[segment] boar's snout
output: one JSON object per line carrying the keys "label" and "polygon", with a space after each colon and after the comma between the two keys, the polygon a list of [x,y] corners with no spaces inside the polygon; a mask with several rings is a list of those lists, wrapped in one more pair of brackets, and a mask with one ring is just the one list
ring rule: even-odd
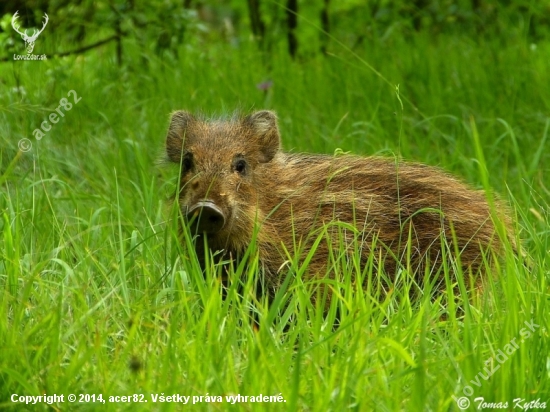
{"label": "boar's snout", "polygon": [[221,209],[213,202],[209,200],[200,201],[188,208],[187,217],[191,224],[191,228],[193,232],[197,231],[199,233],[205,232],[208,234],[213,234],[219,232],[224,227],[226,218]]}

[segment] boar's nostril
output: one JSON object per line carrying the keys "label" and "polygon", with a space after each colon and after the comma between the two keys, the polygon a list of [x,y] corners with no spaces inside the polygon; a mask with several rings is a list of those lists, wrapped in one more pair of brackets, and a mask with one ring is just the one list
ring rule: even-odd
{"label": "boar's nostril", "polygon": [[191,223],[192,231],[205,232],[208,234],[214,234],[221,230],[225,224],[225,217],[221,209],[211,201],[200,201],[188,209],[187,217]]}

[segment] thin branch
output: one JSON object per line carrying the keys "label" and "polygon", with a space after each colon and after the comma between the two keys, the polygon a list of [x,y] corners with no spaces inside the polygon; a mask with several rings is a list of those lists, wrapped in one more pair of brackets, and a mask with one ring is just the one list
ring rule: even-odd
{"label": "thin branch", "polygon": [[[99,47],[107,43],[118,39],[119,35],[114,35],[105,39],[89,45],[66,52],[56,53],[49,54],[45,53],[47,57],[63,57],[68,55],[79,54],[89,50],[95,48]],[[8,56],[0,58],[0,62],[9,61],[9,57]]]}
{"label": "thin branch", "polygon": [[87,51],[94,48],[99,47],[111,41],[116,40],[120,37],[118,35],[114,35],[112,36],[87,46],[82,47],[74,50],[60,53],[55,53],[50,56],[55,57],[63,57],[68,55],[77,54]]}

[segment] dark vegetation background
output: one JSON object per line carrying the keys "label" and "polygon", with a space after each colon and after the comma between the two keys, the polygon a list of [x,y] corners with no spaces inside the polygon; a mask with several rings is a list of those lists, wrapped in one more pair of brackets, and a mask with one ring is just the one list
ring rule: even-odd
{"label": "dark vegetation background", "polygon": [[[3,52],[3,61],[11,60],[14,52],[22,53],[20,36],[10,27],[11,13],[18,9],[22,28],[40,27],[44,11],[51,16],[47,28],[37,41],[41,51],[54,59],[61,56],[100,56],[102,69],[118,79],[116,87],[122,87],[128,78],[153,73],[177,71],[173,76],[191,75],[186,87],[207,79],[208,84],[182,91],[182,107],[193,108],[199,101],[203,111],[221,106],[230,110],[238,104],[246,109],[268,105],[284,113],[298,107],[326,106],[325,119],[317,118],[316,110],[296,111],[298,128],[314,118],[318,133],[331,134],[343,115],[352,121],[367,114],[385,130],[390,141],[397,139],[402,124],[394,119],[399,104],[392,91],[397,84],[407,104],[404,116],[405,126],[426,127],[425,119],[444,114],[464,119],[470,114],[490,118],[503,118],[509,123],[530,122],[546,109],[547,102],[531,80],[541,72],[527,56],[531,54],[545,55],[550,23],[550,5],[548,1],[490,1],[484,0],[402,1],[322,0],[309,2],[292,0],[278,2],[262,0],[234,1],[23,1],[8,0],[0,4],[0,48]],[[135,99],[159,98],[163,91],[154,87],[145,77],[143,87],[133,91]],[[248,84],[219,84],[216,80],[234,81],[223,64],[233,65],[235,72],[250,72]],[[214,78],[205,73],[201,80],[196,73],[181,73],[208,61]],[[347,128],[356,123],[347,121],[333,138],[337,141],[352,131]],[[49,70],[48,77],[68,75],[69,69],[58,68]],[[418,156],[413,147],[399,147],[398,151],[407,156]],[[520,137],[517,149],[524,150],[534,142]],[[225,98],[219,87],[233,87],[231,99]],[[13,75],[18,83],[18,66],[13,65]],[[523,111],[531,111],[525,119],[516,118]],[[259,89],[254,98],[248,96],[250,89]],[[380,102],[368,97],[373,94],[381,97]],[[443,132],[436,127],[426,134]],[[93,57],[85,57],[88,66]],[[295,90],[294,80],[302,89]],[[502,107],[493,102],[506,102]]]}

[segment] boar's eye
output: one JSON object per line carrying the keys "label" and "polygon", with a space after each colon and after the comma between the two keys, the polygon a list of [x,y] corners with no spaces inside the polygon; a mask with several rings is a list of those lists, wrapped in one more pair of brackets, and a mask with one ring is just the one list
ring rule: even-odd
{"label": "boar's eye", "polygon": [[193,166],[193,158],[192,153],[188,152],[183,156],[182,163],[182,173],[186,173],[191,170],[191,169]]}
{"label": "boar's eye", "polygon": [[241,158],[242,159],[237,159],[234,163],[234,170],[239,173],[239,174],[244,175],[246,171],[246,168],[247,164],[245,160]]}

